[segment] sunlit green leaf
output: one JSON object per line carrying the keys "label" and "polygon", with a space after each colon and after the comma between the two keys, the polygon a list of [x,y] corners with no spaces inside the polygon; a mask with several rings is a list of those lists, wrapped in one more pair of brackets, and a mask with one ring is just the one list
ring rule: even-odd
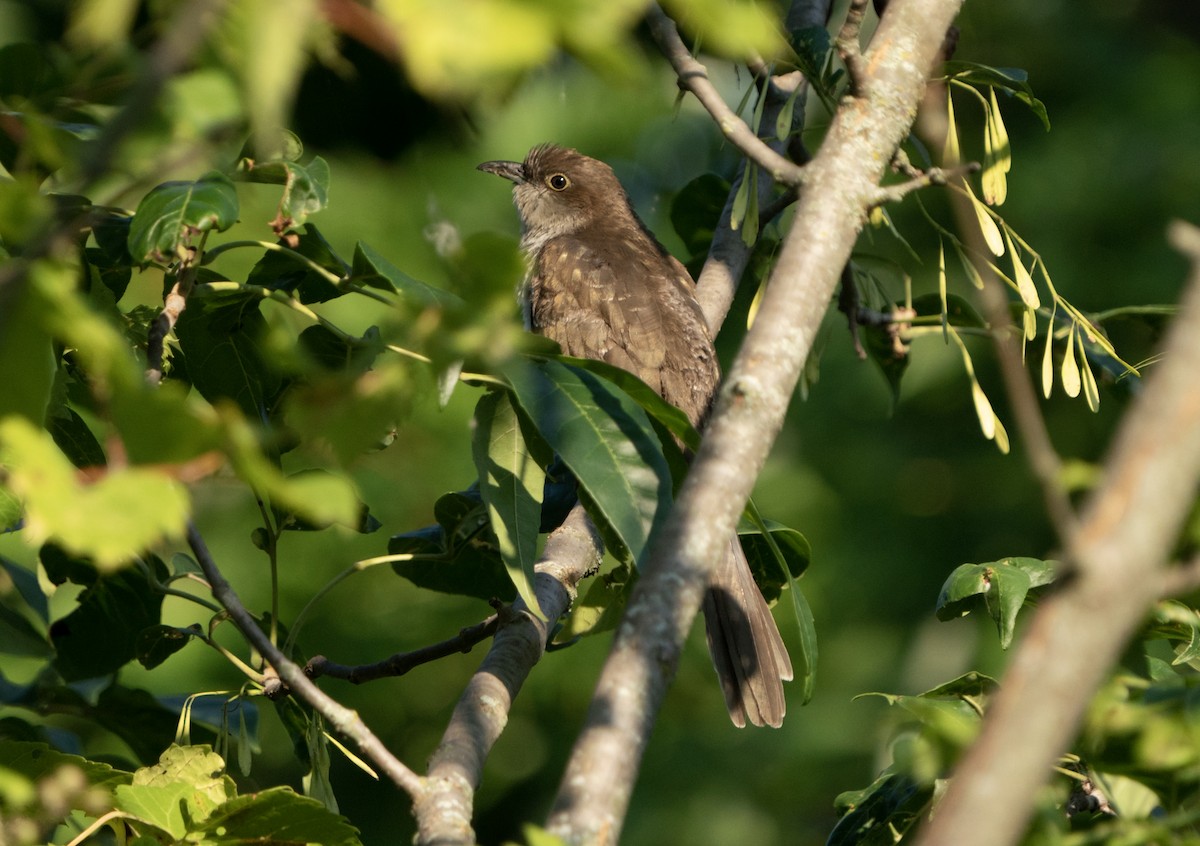
{"label": "sunlit green leaf", "polygon": [[77,480],[75,469],[54,443],[49,434],[14,416],[0,423],[0,449],[9,468],[8,489],[24,500],[26,517],[25,531],[32,545],[51,538],[73,552],[92,557],[100,569],[112,570],[127,563],[137,554],[169,537],[181,537],[191,506],[184,487],[164,473],[132,466],[108,473],[91,485]]}
{"label": "sunlit green leaf", "polygon": [[623,392],[591,373],[554,361],[517,361],[507,372],[517,403],[551,447],[560,455],[577,479],[594,515],[598,518],[610,549],[636,560],[640,556],[653,525],[660,519],[671,499],[671,475],[660,444],[643,410]]}
{"label": "sunlit green leaf", "polygon": [[156,187],[141,200],[130,226],[128,241],[130,255],[136,263],[159,262],[172,262],[184,258],[184,250],[200,233],[211,230],[223,231],[236,222],[239,210],[238,198],[232,182],[224,174],[214,171],[193,182],[167,182]]}
{"label": "sunlit green leaf", "polygon": [[541,614],[533,585],[545,474],[529,451],[507,391],[486,392],[480,399],[475,410],[475,432],[472,441],[472,453],[479,476],[480,491],[486,504],[502,558],[518,592],[532,611]]}

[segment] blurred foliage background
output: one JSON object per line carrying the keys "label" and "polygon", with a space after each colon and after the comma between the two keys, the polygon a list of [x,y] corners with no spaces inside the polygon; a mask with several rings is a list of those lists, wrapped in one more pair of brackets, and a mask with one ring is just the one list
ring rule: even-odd
{"label": "blurred foliage background", "polygon": [[[916,343],[896,406],[878,370],[855,358],[840,314],[828,317],[817,381],[794,406],[755,494],[765,515],[802,530],[813,544],[813,563],[804,580],[822,643],[816,697],[804,708],[794,706],[782,730],[737,730],[729,726],[698,626],[647,753],[623,840],[632,845],[667,842],[702,844],[820,843],[834,824],[833,796],[872,781],[889,724],[884,703],[854,696],[867,691],[918,692],[971,668],[998,675],[1005,661],[993,634],[974,618],[939,624],[932,612],[940,584],[956,565],[1014,555],[1051,557],[1053,540],[1019,444],[1005,457],[979,434],[959,353],[932,336]],[[644,33],[617,68],[550,55],[515,85],[500,87],[468,105],[417,92],[401,70],[369,48],[347,40],[337,61],[313,64],[302,77],[289,123],[308,147],[331,162],[330,210],[314,220],[343,256],[363,239],[412,276],[451,289],[459,282],[444,255],[448,244],[485,231],[516,239],[517,221],[505,185],[473,168],[485,159],[520,158],[531,145],[551,139],[612,163],[649,226],[683,258],[668,217],[672,196],[692,178],[709,170],[731,176],[735,158],[691,99],[677,107],[675,82]],[[1031,86],[1049,109],[1051,133],[1019,104],[1004,104],[1014,163],[1004,216],[1044,257],[1060,291],[1084,311],[1176,301],[1186,265],[1164,245],[1164,226],[1175,216],[1200,223],[1200,10],[1177,0],[1014,0],[1000,4],[965,4],[958,58],[1028,70]],[[323,584],[353,561],[382,554],[387,536],[431,523],[434,499],[473,480],[469,423],[477,393],[461,386],[443,409],[430,380],[413,386],[412,404],[391,447],[358,460],[352,474],[383,529],[372,536],[334,530],[284,538],[281,609],[286,620]],[[606,651],[606,636],[548,655],[523,689],[506,731],[491,757],[478,800],[477,832],[485,844],[517,836],[519,821],[543,818]],[[303,650],[345,663],[367,662],[442,639],[489,613],[484,603],[420,591],[381,566],[346,580],[319,606],[301,641]],[[483,648],[360,688],[327,679],[323,687],[362,716],[402,760],[421,770]],[[265,559],[249,542],[257,511],[244,486],[217,480],[194,489],[198,522],[218,561],[252,610],[270,606]],[[412,827],[406,796],[337,758],[332,781],[343,811],[372,843],[406,841]],[[1063,456],[1085,463],[1100,458],[1127,396],[1125,385],[1103,384],[1099,413],[1058,393],[1046,405],[1052,435]],[[228,664],[195,644],[150,674],[133,665],[122,671],[123,683],[169,695],[236,685]],[[63,42],[67,4],[0,2],[0,44]],[[302,772],[278,723],[267,715],[248,788],[283,782],[298,785]],[[898,228],[921,254],[920,265],[905,259],[915,293],[936,290],[936,239],[909,202],[891,212]],[[1134,363],[1150,355],[1159,326],[1142,319],[1114,327],[1116,349]],[[236,93],[203,79],[204,88],[179,93],[199,126]],[[346,328],[359,332],[381,318],[371,308],[341,300],[328,306]],[[985,343],[971,346],[980,378],[1004,420],[1009,420]],[[750,80],[746,72],[711,63],[729,102],[736,103]],[[860,240],[859,252],[900,258],[894,238],[871,230]],[[269,220],[274,212],[268,193],[257,206],[254,185],[243,191],[242,220]],[[129,302],[161,303],[159,279],[134,279]],[[10,534],[0,537],[0,554],[29,563],[33,554]],[[19,659],[5,659],[5,676],[18,682],[28,670]],[[523,38],[519,27],[461,38]],[[195,179],[205,166],[184,161],[179,175]],[[943,203],[931,189],[921,198],[938,215]],[[962,102],[959,122],[982,125]]]}

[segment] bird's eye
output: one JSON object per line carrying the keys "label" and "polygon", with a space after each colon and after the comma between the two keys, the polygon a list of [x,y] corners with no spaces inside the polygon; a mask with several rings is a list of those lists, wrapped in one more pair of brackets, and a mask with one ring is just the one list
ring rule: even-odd
{"label": "bird's eye", "polygon": [[563,173],[554,173],[546,179],[547,183],[554,191],[563,191],[569,186],[570,181]]}

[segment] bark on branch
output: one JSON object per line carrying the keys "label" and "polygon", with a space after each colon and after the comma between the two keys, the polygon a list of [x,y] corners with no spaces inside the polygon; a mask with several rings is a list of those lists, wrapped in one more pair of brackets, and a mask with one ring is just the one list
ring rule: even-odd
{"label": "bark on branch", "polygon": [[1154,601],[1160,597],[1171,548],[1195,498],[1200,471],[1200,395],[1196,393],[1195,362],[1200,359],[1200,230],[1177,222],[1170,231],[1172,243],[1192,259],[1192,274],[1181,310],[1166,339],[1162,364],[1146,379],[1146,387],[1123,422],[1103,470],[1103,480],[1085,507],[1067,557],[1071,577],[1034,614],[984,721],[982,733],[960,763],[934,818],[917,842],[919,846],[969,842],[978,846],[1000,846],[1017,842],[1030,821],[1035,795],[1075,736],[1085,707]]}
{"label": "bark on branch", "polygon": [[573,843],[617,843],[643,750],[697,610],[711,568],[736,523],[781,424],[802,367],[886,167],[913,122],[928,70],[960,5],[960,0],[895,0],[863,58],[868,77],[861,96],[844,100],[816,157],[805,167],[804,190],[754,325],[724,383],[706,435],[673,510],[655,539],[599,682],[584,731],[577,742],[549,820],[550,831]]}

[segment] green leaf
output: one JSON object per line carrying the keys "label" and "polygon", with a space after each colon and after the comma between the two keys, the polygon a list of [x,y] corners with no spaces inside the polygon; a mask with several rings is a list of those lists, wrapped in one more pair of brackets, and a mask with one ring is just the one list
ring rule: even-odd
{"label": "green leaf", "polygon": [[[99,677],[114,672],[138,655],[138,638],[145,628],[159,624],[163,594],[152,587],[143,573],[137,569],[130,569],[101,577],[78,597],[78,606],[67,616],[57,620],[50,626],[50,637],[57,654],[53,665],[67,681]],[[160,581],[167,577],[167,570],[160,560],[152,557],[147,560],[148,565]]]}
{"label": "green leaf", "polygon": [[[762,532],[750,521],[743,518],[738,527],[738,535],[756,582],[768,602],[773,602],[781,597],[783,587],[791,582],[782,572],[768,541]],[[793,579],[799,578],[809,567],[811,558],[811,546],[806,537],[799,531],[767,519],[765,526],[783,557],[787,569]]]}
{"label": "green leaf", "polygon": [[56,444],[68,458],[76,468],[103,467],[107,462],[104,452],[91,430],[76,411],[68,407],[64,406],[47,419],[46,426]]}
{"label": "green leaf", "polygon": [[419,586],[433,590],[488,600],[497,598],[508,602],[516,596],[515,586],[501,560],[497,543],[491,531],[487,509],[478,490],[445,494],[436,502],[434,512],[438,525],[392,536],[388,545],[388,554],[411,556],[410,560],[392,562],[393,571]]}
{"label": "green leaf", "polygon": [[145,628],[138,634],[135,649],[135,658],[147,669],[152,669],[165,661],[188,644],[193,637],[202,636],[203,632],[197,623],[188,628],[182,628],[164,625],[156,625]]}
{"label": "green leaf", "polygon": [[592,579],[587,589],[572,605],[569,615],[555,638],[556,643],[566,643],[577,637],[597,634],[614,629],[622,617],[632,587],[636,582],[636,574],[627,564],[619,564],[611,570]]}
{"label": "green leaf", "polygon": [[1046,130],[1050,131],[1050,124],[1044,103],[1035,97],[1029,84],[1027,71],[1017,68],[994,67],[973,62],[954,60],[945,63],[944,70],[947,78],[979,86],[989,86],[1006,91],[1026,104],[1040,120]]}
{"label": "green leaf", "polygon": [[669,403],[638,378],[626,370],[602,361],[561,355],[554,358],[566,365],[594,373],[612,383],[642,407],[652,418],[660,423],[689,450],[696,451],[699,447],[701,437],[682,411]]}
{"label": "green leaf", "polygon": [[14,588],[22,603],[29,608],[44,622],[48,620],[48,605],[47,598],[39,583],[38,576],[24,567],[0,555],[0,565],[3,569],[10,583],[9,587],[4,589],[15,606],[16,599],[11,592]]}
{"label": "green leaf", "polygon": [[644,411],[630,397],[590,372],[555,361],[539,360],[516,360],[506,371],[519,407],[580,482],[581,491],[611,550],[637,561],[656,522],[671,502],[671,475],[660,444]]}
{"label": "green leaf", "polygon": [[905,773],[899,773],[890,768],[867,788],[857,791],[848,791],[838,795],[834,804],[844,814],[826,840],[826,846],[892,846],[896,842],[894,832],[904,831],[919,818],[934,794],[934,785],[920,781]]}
{"label": "green leaf", "polygon": [[[325,276],[286,253],[274,250],[266,250],[245,281],[249,284],[292,293],[304,304],[324,302],[343,295],[346,291],[336,286]],[[336,253],[314,225],[306,224],[301,233],[292,235],[294,242],[281,242],[281,244],[307,258],[336,276],[343,277],[349,274],[350,268]]]}
{"label": "green leaf", "polygon": [[377,289],[399,294],[416,307],[437,307],[447,309],[461,309],[465,304],[460,298],[450,292],[433,287],[410,276],[402,271],[367,244],[358,241],[353,259],[351,280]]}
{"label": "green leaf", "polygon": [[298,795],[288,787],[277,787],[232,799],[224,803],[200,825],[194,828],[194,836],[206,846],[243,846],[254,843],[307,843],[325,846],[359,846],[358,832],[345,818],[331,812],[316,800]]}
{"label": "green leaf", "polygon": [[310,468],[287,475],[273,491],[277,506],[282,506],[280,525],[284,530],[317,531],[338,524],[363,534],[374,532],[382,525],[369,511],[368,506],[356,497],[352,484],[348,479],[320,468]]}
{"label": "green leaf", "polygon": [[1012,640],[1017,614],[1031,591],[1049,584],[1054,580],[1055,562],[1029,558],[1006,558],[998,561],[982,564],[964,564],[955,569],[943,585],[937,602],[936,613],[939,620],[948,620],[984,609],[996,625],[1002,648],[1007,648]]}
{"label": "green leaf", "polygon": [[193,182],[167,182],[156,187],[142,199],[131,223],[128,239],[129,252],[135,263],[144,264],[150,262],[169,263],[185,257],[185,251],[197,234],[212,230],[223,231],[237,222],[239,203],[233,183],[222,173],[214,171]]}
{"label": "green leaf", "polygon": [[492,528],[497,540],[501,557],[518,592],[534,614],[541,614],[533,585],[545,474],[528,450],[518,419],[507,392],[495,391],[483,394],[476,406],[472,453],[479,477],[479,490],[487,507]]}
{"label": "green leaf", "polygon": [[266,419],[283,386],[283,378],[278,368],[270,364],[270,356],[264,347],[267,324],[259,308],[261,300],[255,293],[242,291],[230,297],[193,298],[177,322],[175,331],[187,363],[188,373],[194,386],[206,400],[214,404],[223,399],[233,400],[249,420],[261,421]]}
{"label": "green leaf", "polygon": [[25,527],[30,543],[37,544],[51,538],[74,553],[90,556],[101,570],[113,570],[126,564],[141,551],[171,537],[182,537],[191,504],[183,486],[162,472],[132,466],[110,472],[91,485],[79,482],[74,468],[45,431],[36,429],[21,418],[13,417],[0,423],[0,449],[9,468],[8,490],[24,500],[26,513]]}
{"label": "green leaf", "polygon": [[243,159],[238,175],[247,182],[284,185],[284,189],[278,207],[278,215],[271,225],[278,235],[305,224],[307,217],[324,209],[328,201],[328,191],[330,176],[329,164],[321,157],[316,155],[306,166],[293,161],[273,161],[258,163]]}
{"label": "green leaf", "polygon": [[134,773],[131,784],[119,786],[115,792],[115,806],[132,817],[164,830],[180,841],[237,793],[231,778],[224,775],[224,760],[207,746],[180,746],[172,745],[163,752],[157,764],[140,768]]}
{"label": "green leaf", "polygon": [[53,654],[52,648],[44,635],[25,617],[7,605],[0,604],[0,653],[27,657],[48,658]]}
{"label": "green leaf", "polygon": [[108,789],[131,782],[132,774],[114,768],[108,764],[57,751],[44,743],[27,742],[0,738],[0,758],[5,769],[15,772],[35,783],[65,765],[73,766],[80,769],[90,786]]}
{"label": "green leaf", "polygon": [[716,174],[706,173],[694,179],[682,188],[672,201],[670,215],[672,225],[691,254],[706,253],[712,241],[716,226],[723,211],[731,187],[729,182]]}

